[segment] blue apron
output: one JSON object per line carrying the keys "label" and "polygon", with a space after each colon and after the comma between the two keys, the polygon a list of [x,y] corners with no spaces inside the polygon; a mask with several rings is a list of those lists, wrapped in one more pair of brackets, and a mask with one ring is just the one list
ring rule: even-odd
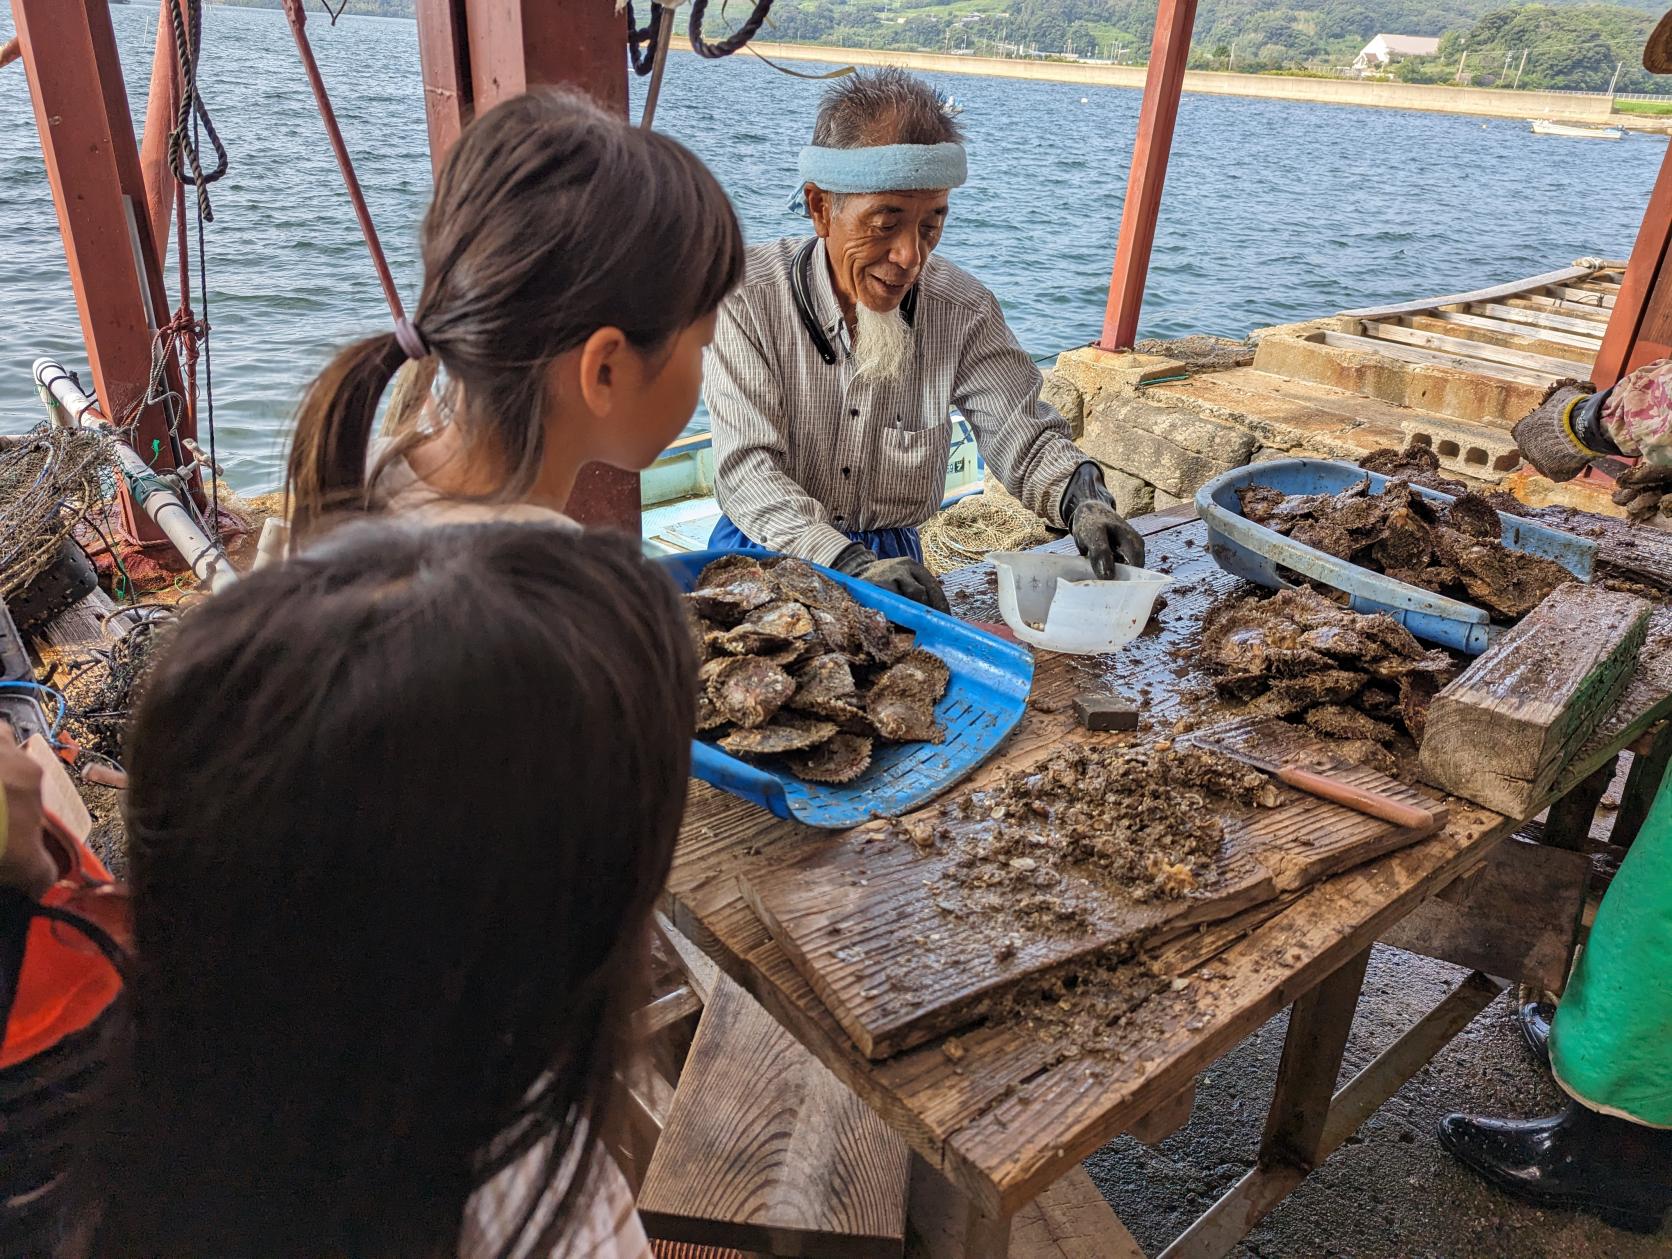
{"label": "blue apron", "polygon": [[[894,527],[885,529],[868,531],[843,531],[848,538],[865,546],[881,559],[907,557],[921,563],[924,558],[918,529],[911,527]],[[709,549],[722,550],[765,552],[769,550],[748,537],[726,515],[722,515],[711,533],[708,543]]]}

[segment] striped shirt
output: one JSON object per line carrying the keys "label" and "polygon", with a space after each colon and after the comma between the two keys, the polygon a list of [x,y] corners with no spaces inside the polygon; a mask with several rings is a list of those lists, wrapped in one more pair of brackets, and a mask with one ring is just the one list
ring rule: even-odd
{"label": "striped shirt", "polygon": [[750,249],[746,282],[724,302],[705,364],[704,397],[711,414],[719,506],[748,537],[772,549],[828,565],[850,544],[846,533],[920,525],[938,510],[943,497],[954,406],[969,420],[985,461],[1008,491],[1049,524],[1061,528],[1060,500],[1073,469],[1088,458],[1075,446],[1064,417],[1040,399],[1041,373],[1010,332],[992,293],[959,267],[932,255],[921,272],[913,331],[919,352],[898,382],[855,377],[847,326],[836,297],[822,240],[813,252],[809,287],[813,311],[839,356],[835,365],[825,363],[798,315],[791,286],[793,260],[803,241],[787,239]]}

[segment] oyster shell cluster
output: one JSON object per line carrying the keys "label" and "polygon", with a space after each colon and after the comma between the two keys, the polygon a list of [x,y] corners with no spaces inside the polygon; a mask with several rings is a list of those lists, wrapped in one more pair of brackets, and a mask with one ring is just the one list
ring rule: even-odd
{"label": "oyster shell cluster", "polygon": [[1470,491],[1443,505],[1413,492],[1408,480],[1389,480],[1381,494],[1371,494],[1368,478],[1336,494],[1288,496],[1278,489],[1257,485],[1238,491],[1244,517],[1299,542],[1421,588],[1481,605],[1499,622],[1514,621],[1532,610],[1556,587],[1576,579],[1555,561],[1511,550],[1502,544],[1499,514],[1490,499]]}
{"label": "oyster shell cluster", "polygon": [[915,635],[892,626],[881,612],[856,603],[843,588],[798,559],[728,555],[708,565],[684,600],[700,667],[696,730],[730,753],[748,758],[781,757],[791,772],[808,781],[845,784],[866,771],[877,742],[940,742],[945,735],[933,712],[947,688],[951,673],[943,660],[915,644]]}

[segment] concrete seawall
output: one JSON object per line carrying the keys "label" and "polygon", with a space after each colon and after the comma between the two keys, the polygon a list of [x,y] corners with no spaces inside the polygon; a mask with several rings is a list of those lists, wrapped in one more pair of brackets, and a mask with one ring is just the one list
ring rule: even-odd
{"label": "concrete seawall", "polygon": [[[1185,92],[1290,100],[1323,104],[1415,110],[1522,119],[1540,118],[1594,125],[1601,123],[1651,131],[1665,131],[1667,120],[1614,115],[1609,97],[1353,80],[1191,71],[1185,73]],[[1142,89],[1146,79],[1146,68],[1028,60],[1011,60],[942,54],[758,42],[750,45],[770,60],[865,65],[893,65],[922,71]],[[684,40],[677,40],[675,49],[688,48]]]}

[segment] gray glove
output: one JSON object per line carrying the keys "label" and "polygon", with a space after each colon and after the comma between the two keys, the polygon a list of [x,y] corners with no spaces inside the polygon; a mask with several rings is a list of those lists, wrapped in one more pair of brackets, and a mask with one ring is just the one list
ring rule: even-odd
{"label": "gray glove", "polygon": [[1566,482],[1578,476],[1594,459],[1621,454],[1599,420],[1606,391],[1597,394],[1588,383],[1561,381],[1549,391],[1538,407],[1515,425],[1511,433],[1521,453],[1538,472],[1555,482]]}
{"label": "gray glove", "polygon": [[1096,577],[1106,580],[1116,579],[1116,563],[1142,568],[1145,556],[1144,539],[1118,512],[1104,483],[1101,470],[1095,462],[1087,461],[1077,466],[1068,483],[1061,504],[1061,513],[1079,550],[1090,562]]}
{"label": "gray glove", "polygon": [[1672,516],[1672,467],[1654,465],[1644,461],[1617,477],[1617,488],[1612,497],[1613,502],[1625,508],[1634,521],[1642,522],[1656,515]]}
{"label": "gray glove", "polygon": [[950,609],[943,589],[937,578],[918,561],[905,557],[880,560],[862,544],[854,543],[844,550],[831,565],[836,570],[891,591],[940,612],[949,613]]}

